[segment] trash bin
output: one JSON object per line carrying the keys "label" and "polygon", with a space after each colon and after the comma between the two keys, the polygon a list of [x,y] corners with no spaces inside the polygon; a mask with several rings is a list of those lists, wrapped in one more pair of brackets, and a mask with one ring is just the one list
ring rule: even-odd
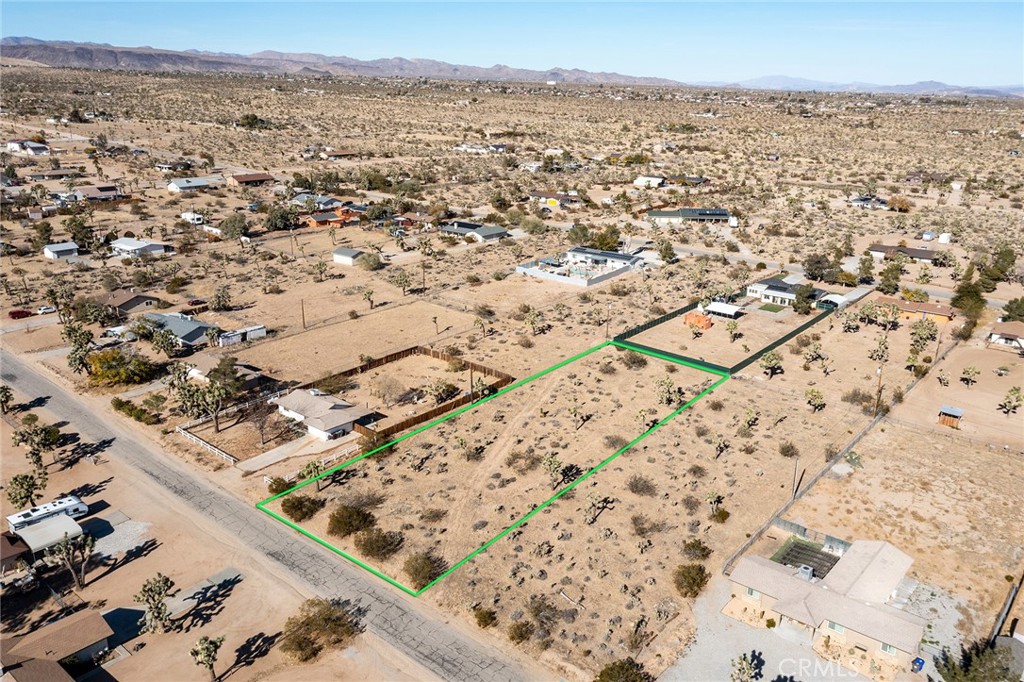
{"label": "trash bin", "polygon": [[918,657],[912,660],[912,672],[918,673],[922,671],[926,661],[922,658]]}

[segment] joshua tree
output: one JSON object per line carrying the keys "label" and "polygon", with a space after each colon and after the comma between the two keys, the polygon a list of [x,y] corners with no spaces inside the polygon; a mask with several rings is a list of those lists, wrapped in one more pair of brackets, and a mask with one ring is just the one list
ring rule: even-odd
{"label": "joshua tree", "polygon": [[563,464],[559,458],[553,453],[548,453],[544,458],[542,462],[543,467],[548,473],[552,485],[552,489],[556,488],[561,480],[561,473]]}
{"label": "joshua tree", "polygon": [[729,335],[730,343],[735,342],[739,337],[738,326],[738,322],[735,320],[729,320],[726,325],[726,329]]}
{"label": "joshua tree", "polygon": [[13,390],[6,384],[0,384],[0,413],[7,414],[13,399]]}
{"label": "joshua tree", "polygon": [[32,474],[16,474],[9,479],[6,489],[7,498],[16,509],[21,509],[31,506],[42,497],[42,493],[46,485],[46,471],[42,470]]}
{"label": "joshua tree", "polygon": [[87,533],[72,539],[65,534],[65,538],[51,548],[46,550],[45,554],[47,558],[55,559],[65,567],[71,575],[77,588],[81,591],[85,586],[85,576],[95,544],[95,538]]}
{"label": "joshua tree", "polygon": [[1024,395],[1022,395],[1022,389],[1018,386],[1014,386],[1009,390],[998,408],[1008,415],[1016,412],[1021,405],[1024,404]]}
{"label": "joshua tree", "polygon": [[711,508],[712,515],[716,514],[724,500],[721,494],[715,491],[710,491],[706,494],[705,498]]}
{"label": "joshua tree", "polygon": [[771,350],[764,354],[760,360],[760,365],[769,378],[769,380],[773,378],[775,374],[779,372],[782,368],[782,359],[779,353],[775,350]]}
{"label": "joshua tree", "polygon": [[824,408],[826,404],[824,397],[820,390],[814,388],[810,388],[805,393],[805,397],[813,412],[816,412]]}
{"label": "joshua tree", "polygon": [[969,387],[976,383],[976,380],[980,373],[977,367],[973,366],[967,366],[962,370],[961,377],[961,381]]}
{"label": "joshua tree", "polygon": [[368,302],[369,307],[372,311],[373,307],[373,293],[374,295],[373,289],[365,288],[362,293],[363,299]]}
{"label": "joshua tree", "polygon": [[135,602],[143,604],[145,608],[144,616],[138,623],[142,627],[141,632],[145,633],[149,632],[162,633],[169,631],[170,614],[165,600],[175,583],[170,578],[158,572],[155,576],[146,580],[141,589],[133,598]]}
{"label": "joshua tree", "polygon": [[225,640],[224,636],[213,639],[207,636],[203,636],[192,648],[189,653],[196,665],[206,668],[209,673],[211,682],[216,682],[217,678],[214,669],[219,650]]}

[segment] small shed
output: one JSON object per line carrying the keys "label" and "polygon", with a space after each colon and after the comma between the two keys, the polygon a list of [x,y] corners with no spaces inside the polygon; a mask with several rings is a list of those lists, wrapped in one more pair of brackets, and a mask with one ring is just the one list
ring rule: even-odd
{"label": "small shed", "polygon": [[938,423],[955,429],[959,429],[960,422],[964,414],[964,409],[951,406],[944,405],[940,407],[938,415]]}
{"label": "small shed", "polygon": [[72,241],[70,242],[56,243],[46,245],[43,250],[44,257],[53,260],[60,260],[78,256],[79,245]]}
{"label": "small shed", "polygon": [[701,330],[705,330],[709,329],[713,326],[713,322],[709,316],[696,310],[688,311],[684,316],[684,322],[688,327],[695,326]]}
{"label": "small shed", "polygon": [[358,258],[364,254],[364,252],[356,249],[345,247],[339,247],[332,252],[333,262],[350,266],[355,265]]}

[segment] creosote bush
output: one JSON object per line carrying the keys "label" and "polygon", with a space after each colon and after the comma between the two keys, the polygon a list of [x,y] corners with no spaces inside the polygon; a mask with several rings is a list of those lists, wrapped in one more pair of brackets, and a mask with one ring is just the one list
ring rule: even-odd
{"label": "creosote bush", "polygon": [[627,486],[631,493],[643,496],[654,496],[657,492],[657,487],[653,480],[647,477],[635,473],[628,481]]}
{"label": "creosote bush", "polygon": [[341,505],[331,513],[328,525],[328,533],[335,536],[344,537],[367,529],[375,525],[376,519],[373,514],[362,509],[346,505]]}
{"label": "creosote bush", "polygon": [[284,629],[285,634],[281,641],[280,650],[300,662],[305,662],[315,659],[324,648],[342,648],[360,632],[357,620],[339,603],[321,598],[314,598],[304,602],[298,614],[289,618],[286,622]]}
{"label": "creosote bush", "polygon": [[779,444],[779,451],[782,456],[789,458],[796,457],[799,453],[797,447],[790,441],[785,441]]}
{"label": "creosote bush", "polygon": [[382,560],[391,557],[401,548],[405,538],[400,531],[383,531],[378,528],[371,528],[356,534],[354,541],[355,546],[364,554],[372,558]]}
{"label": "creosote bush", "polygon": [[683,554],[689,559],[697,561],[702,561],[706,559],[711,555],[712,551],[701,539],[693,539],[684,543],[683,548]]}
{"label": "creosote bush", "polygon": [[527,641],[533,634],[535,630],[535,626],[530,621],[521,621],[511,625],[508,630],[508,636],[510,641],[517,644]]}
{"label": "creosote bush", "polygon": [[308,495],[294,494],[285,497],[282,501],[281,507],[284,514],[294,521],[300,522],[312,517],[323,507],[324,502]]}
{"label": "creosote bush", "polygon": [[485,629],[495,624],[497,620],[496,612],[492,610],[481,607],[477,607],[474,611],[474,617],[477,624],[480,628]]}
{"label": "creosote bush", "polygon": [[702,564],[693,563],[681,565],[674,571],[673,580],[675,586],[682,597],[687,598],[693,598],[698,596],[710,578],[710,574]]}
{"label": "creosote bush", "polygon": [[404,564],[403,569],[416,589],[421,589],[441,575],[447,569],[444,560],[427,552],[422,552],[410,556]]}

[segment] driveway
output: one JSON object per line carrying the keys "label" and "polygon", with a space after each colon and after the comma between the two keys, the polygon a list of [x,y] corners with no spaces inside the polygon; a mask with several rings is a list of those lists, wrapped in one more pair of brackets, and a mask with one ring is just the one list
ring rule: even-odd
{"label": "driveway", "polygon": [[868,679],[835,663],[819,658],[811,649],[809,643],[803,643],[797,633],[751,627],[723,615],[720,611],[730,599],[732,585],[725,576],[719,574],[714,577],[706,590],[694,603],[694,615],[697,626],[696,639],[676,662],[658,678],[665,682],[723,682],[730,679],[732,660],[746,653],[761,667],[761,681],[766,682],[856,682]]}

